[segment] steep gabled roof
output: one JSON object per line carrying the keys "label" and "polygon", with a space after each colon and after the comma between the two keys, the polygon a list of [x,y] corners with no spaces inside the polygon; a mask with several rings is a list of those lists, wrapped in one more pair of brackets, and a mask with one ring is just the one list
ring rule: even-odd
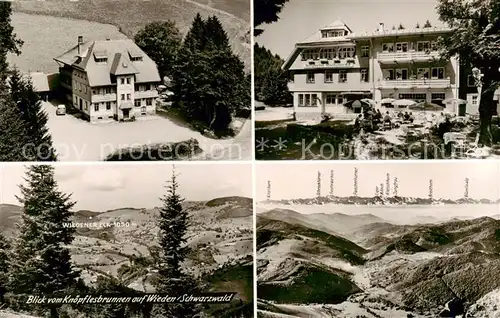
{"label": "steep gabled roof", "polygon": [[[116,75],[135,74],[135,83],[161,82],[156,64],[130,39],[124,40],[116,40],[96,41],[86,42],[80,45],[80,54],[78,54],[78,46],[75,46],[60,56],[55,59],[56,61],[82,70],[86,72],[91,87],[112,85],[111,75]],[[142,55],[142,60],[131,62],[129,57],[138,57]],[[97,58],[102,59],[106,58],[107,62],[100,62],[96,61]]]}
{"label": "steep gabled roof", "polygon": [[123,75],[127,75],[138,74],[139,72],[134,66],[132,62],[125,56],[120,53],[116,53],[114,57],[110,71],[111,74],[116,76]]}

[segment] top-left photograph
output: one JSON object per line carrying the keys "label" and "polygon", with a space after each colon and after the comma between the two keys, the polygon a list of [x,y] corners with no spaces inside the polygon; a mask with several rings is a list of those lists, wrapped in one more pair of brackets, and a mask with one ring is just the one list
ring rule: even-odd
{"label": "top-left photograph", "polygon": [[30,1],[0,1],[0,162],[50,161],[130,161],[201,160],[252,160],[251,97],[251,49],[250,0],[34,0]]}

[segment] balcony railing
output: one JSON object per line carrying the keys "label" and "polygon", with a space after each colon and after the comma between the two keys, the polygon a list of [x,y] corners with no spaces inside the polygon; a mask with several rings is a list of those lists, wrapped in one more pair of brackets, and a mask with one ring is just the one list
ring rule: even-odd
{"label": "balcony railing", "polygon": [[155,98],[159,96],[159,94],[157,90],[149,90],[147,91],[135,91],[134,96],[135,99],[146,98]]}
{"label": "balcony railing", "polygon": [[359,67],[359,64],[357,63],[355,58],[348,58],[344,59],[340,59],[328,60],[324,59],[318,60],[309,60],[304,62],[304,67],[307,68],[315,69],[322,68],[354,68]]}
{"label": "balcony railing", "polygon": [[116,93],[111,93],[111,94],[93,95],[92,96],[92,102],[101,102],[116,101],[117,97]]}
{"label": "balcony railing", "polygon": [[381,88],[446,88],[451,87],[451,79],[428,79],[426,80],[422,79],[420,80],[393,80],[379,81],[377,85]]}
{"label": "balcony railing", "polygon": [[429,61],[435,59],[440,59],[440,54],[436,51],[429,52],[381,52],[377,53],[377,58],[380,63],[390,63],[404,61]]}

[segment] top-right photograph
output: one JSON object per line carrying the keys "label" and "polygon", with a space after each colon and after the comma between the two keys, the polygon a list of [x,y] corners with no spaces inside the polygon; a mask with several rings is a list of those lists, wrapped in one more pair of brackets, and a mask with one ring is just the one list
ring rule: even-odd
{"label": "top-right photograph", "polygon": [[255,145],[256,160],[407,160],[438,159],[500,159],[500,88],[500,7],[498,1],[466,0],[415,0],[393,1],[375,0],[353,1],[279,0],[272,1],[254,0]]}

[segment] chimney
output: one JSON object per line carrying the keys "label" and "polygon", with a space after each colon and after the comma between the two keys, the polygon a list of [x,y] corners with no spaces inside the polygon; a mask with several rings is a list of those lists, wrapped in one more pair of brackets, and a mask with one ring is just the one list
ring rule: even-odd
{"label": "chimney", "polygon": [[83,36],[78,36],[78,55],[82,54],[81,53],[81,46],[83,43]]}
{"label": "chimney", "polygon": [[380,32],[384,32],[384,23],[379,23],[379,26],[378,31]]}

